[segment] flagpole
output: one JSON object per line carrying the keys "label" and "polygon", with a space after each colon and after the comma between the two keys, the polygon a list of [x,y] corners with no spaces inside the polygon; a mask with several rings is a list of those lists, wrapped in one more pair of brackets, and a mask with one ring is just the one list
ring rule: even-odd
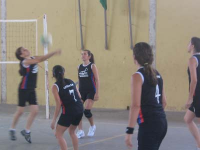
{"label": "flagpole", "polygon": [[131,0],[128,0],[129,10],[129,25],[130,39],[130,48],[133,49],[133,43],[132,30],[132,23],[131,10]]}
{"label": "flagpole", "polygon": [[108,46],[107,37],[107,11],[108,10],[104,9],[104,13],[105,25],[105,49],[108,50]]}
{"label": "flagpole", "polygon": [[83,50],[84,49],[83,40],[82,25],[82,21],[81,14],[81,7],[80,0],[78,0],[79,10],[79,19],[80,27],[80,31],[81,45],[81,50]]}

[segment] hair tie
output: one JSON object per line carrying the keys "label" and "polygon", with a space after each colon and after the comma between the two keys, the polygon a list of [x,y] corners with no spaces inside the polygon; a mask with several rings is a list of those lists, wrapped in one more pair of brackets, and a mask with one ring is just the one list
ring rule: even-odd
{"label": "hair tie", "polygon": [[144,63],[144,66],[148,65],[148,63]]}

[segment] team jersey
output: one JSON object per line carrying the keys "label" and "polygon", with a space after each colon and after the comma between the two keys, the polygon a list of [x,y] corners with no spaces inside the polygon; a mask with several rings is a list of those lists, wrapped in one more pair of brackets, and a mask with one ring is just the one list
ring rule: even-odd
{"label": "team jersey", "polygon": [[85,66],[82,64],[80,65],[78,69],[79,83],[79,91],[92,91],[96,92],[96,85],[94,75],[92,69],[92,67],[93,63],[89,63],[89,64]]}
{"label": "team jersey", "polygon": [[57,87],[61,102],[62,108],[62,114],[71,115],[76,114],[83,113],[83,105],[77,91],[75,83],[72,80],[68,79],[64,79],[64,85],[63,87],[62,83],[56,82],[54,85]]}
{"label": "team jersey", "polygon": [[[38,66],[37,64],[33,64],[28,66],[25,66],[23,62],[24,62],[23,60],[21,63],[20,61],[20,66],[21,66],[23,70],[22,69],[23,75],[21,76],[23,76],[19,86],[19,89],[34,89],[36,88],[37,80]],[[34,59],[32,56],[31,59]]]}
{"label": "team jersey", "polygon": [[[199,64],[200,60],[200,54],[196,54],[192,56],[196,59],[197,63],[196,71],[197,75],[197,82],[195,91],[194,95],[199,95],[200,97],[200,68]],[[190,71],[189,70],[189,66],[188,69],[188,74],[189,80],[189,84],[190,86],[191,78]]]}
{"label": "team jersey", "polygon": [[144,68],[142,67],[135,73],[138,73],[141,77],[143,81],[142,87],[141,100],[141,107],[139,113],[138,119],[137,120],[138,124],[145,122],[145,120],[157,117],[161,118],[166,116],[165,115],[165,114],[162,103],[162,97],[163,85],[163,81],[161,76],[156,70],[157,76],[157,78],[158,82],[156,86],[154,86],[149,82],[148,78],[144,72]]}

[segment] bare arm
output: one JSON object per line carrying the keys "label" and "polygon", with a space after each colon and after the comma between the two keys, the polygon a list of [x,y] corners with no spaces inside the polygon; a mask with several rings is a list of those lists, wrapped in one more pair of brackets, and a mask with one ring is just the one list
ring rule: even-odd
{"label": "bare arm", "polygon": [[56,104],[56,106],[53,118],[51,127],[53,125],[52,129],[54,129],[55,125],[56,119],[58,116],[61,108],[60,97],[59,96],[57,87],[54,85],[53,85],[52,89],[52,93],[53,93]]}
{"label": "bare arm", "polygon": [[137,122],[137,119],[139,114],[141,102],[141,98],[142,86],[142,80],[140,75],[139,74],[135,74],[132,76],[131,83],[131,105],[129,113],[129,120],[128,127],[134,127]]}
{"label": "bare arm", "polygon": [[95,64],[93,64],[92,69],[92,71],[94,75],[96,86],[96,99],[94,100],[98,100],[99,96],[99,92],[100,84],[99,76],[97,68]]}
{"label": "bare arm", "polygon": [[163,85],[162,98],[162,103],[164,110],[166,106],[167,105],[165,92],[164,87],[164,83]]}
{"label": "bare arm", "polygon": [[53,56],[57,54],[60,54],[61,52],[61,50],[58,50],[54,51],[43,56],[35,56],[35,58],[33,59],[27,59],[24,61],[24,65],[27,66],[32,64],[36,64],[44,61]]}
{"label": "bare arm", "polygon": [[80,99],[81,97],[78,87],[76,85],[76,89],[79,96]]}
{"label": "bare arm", "polygon": [[189,60],[189,69],[191,78],[190,87],[189,95],[189,99],[193,99],[193,96],[195,92],[197,81],[197,75],[196,71],[197,63],[195,58],[193,57],[192,56]]}
{"label": "bare arm", "polygon": [[[132,74],[131,83],[131,105],[129,113],[129,118],[128,127],[133,128],[135,127],[139,113],[140,109],[141,101],[142,83],[142,79],[140,75],[138,74],[134,74],[133,76]],[[125,141],[126,145],[129,147],[133,147],[132,142],[132,134],[126,134]]]}

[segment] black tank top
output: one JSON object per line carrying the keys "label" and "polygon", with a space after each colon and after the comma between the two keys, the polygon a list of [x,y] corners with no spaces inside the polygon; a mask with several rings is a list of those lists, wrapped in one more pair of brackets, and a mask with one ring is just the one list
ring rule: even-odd
{"label": "black tank top", "polygon": [[68,79],[64,79],[65,83],[63,87],[62,83],[56,82],[55,83],[55,84],[57,87],[59,95],[61,100],[62,110],[62,114],[71,115],[76,114],[83,113],[83,105],[80,98],[79,97],[76,87],[75,83],[72,80]]}
{"label": "black tank top", "polygon": [[[197,83],[194,95],[198,96],[196,95],[200,96],[200,64],[199,66],[200,58],[200,54],[196,54],[192,56],[196,59],[197,63],[196,71],[197,75]],[[188,66],[188,70],[189,84],[189,89],[190,87],[191,77],[190,73],[189,68]]]}
{"label": "black tank top", "polygon": [[[37,64],[33,64],[28,66],[26,66],[22,63],[24,62],[23,60],[20,64],[20,65],[23,69],[23,76],[19,86],[19,89],[34,89],[36,88],[37,80],[38,66]],[[31,59],[34,59],[32,56]]]}
{"label": "black tank top", "polygon": [[141,107],[138,118],[138,125],[146,121],[144,120],[155,118],[166,118],[162,103],[162,99],[163,81],[161,76],[156,70],[157,74],[158,83],[156,86],[152,86],[149,82],[147,77],[145,73],[144,72],[144,68],[140,68],[136,73],[140,74],[141,77],[143,81],[141,97]]}
{"label": "black tank top", "polygon": [[87,91],[86,92],[92,91],[96,92],[96,85],[94,75],[92,69],[92,67],[93,63],[88,64],[87,66],[85,66],[82,64],[80,65],[78,69],[79,83],[79,91],[85,91],[83,92]]}

